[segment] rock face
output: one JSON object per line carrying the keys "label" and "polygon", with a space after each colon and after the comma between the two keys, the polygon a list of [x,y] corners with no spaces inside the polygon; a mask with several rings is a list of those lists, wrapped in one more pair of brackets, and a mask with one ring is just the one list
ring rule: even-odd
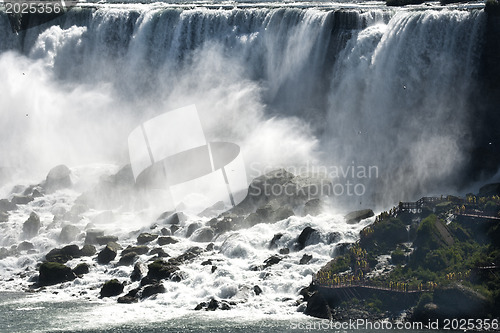
{"label": "rock face", "polygon": [[323,206],[321,199],[317,198],[309,200],[305,203],[304,208],[303,215],[307,215],[316,216],[320,214],[322,212]]}
{"label": "rock face", "polygon": [[302,258],[300,259],[299,263],[300,265],[304,265],[308,263],[309,263],[310,259],[311,261],[313,257],[312,255],[304,254]]}
{"label": "rock face", "polygon": [[29,239],[37,235],[41,225],[40,220],[37,214],[33,212],[32,211],[29,218],[24,222],[23,227],[23,236],[24,238]]}
{"label": "rock face", "polygon": [[360,210],[351,212],[344,217],[346,221],[348,224],[352,224],[357,223],[364,219],[374,216],[374,212],[370,209],[362,209],[364,210]]}
{"label": "rock face", "polygon": [[158,280],[171,278],[170,277],[171,275],[179,269],[176,265],[170,264],[162,260],[156,260],[148,266],[148,270],[147,277],[150,279]]}
{"label": "rock face", "polygon": [[106,264],[113,260],[116,256],[117,255],[117,251],[121,248],[117,243],[111,242],[106,245],[106,246],[98,255],[97,259],[100,264]]}
{"label": "rock face", "polygon": [[125,286],[116,279],[112,279],[104,283],[104,284],[101,289],[100,294],[101,297],[109,297],[116,296],[122,293]]}
{"label": "rock face", "polygon": [[493,184],[489,184],[482,186],[479,190],[479,196],[489,196],[500,195],[500,183],[491,183]]}
{"label": "rock face", "polygon": [[70,169],[64,165],[59,165],[50,170],[43,185],[47,193],[50,193],[60,189],[72,187],[71,177],[70,179],[71,173]]}
{"label": "rock face", "polygon": [[76,277],[75,273],[68,267],[62,264],[54,262],[45,262],[40,266],[39,271],[39,277],[38,281],[39,285],[45,286],[48,285],[52,285],[64,282],[74,280]]}

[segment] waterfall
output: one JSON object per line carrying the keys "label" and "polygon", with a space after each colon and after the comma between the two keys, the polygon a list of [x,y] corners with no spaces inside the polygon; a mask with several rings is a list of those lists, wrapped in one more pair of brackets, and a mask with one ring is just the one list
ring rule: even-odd
{"label": "waterfall", "polygon": [[[210,139],[241,143],[249,171],[268,166],[295,166],[310,163],[331,167],[375,166],[378,171],[376,179],[354,179],[363,184],[366,194],[360,203],[392,204],[396,200],[409,199],[424,193],[445,189],[456,190],[456,179],[463,180],[477,130],[468,124],[475,111],[469,95],[477,86],[486,14],[479,10],[419,10],[283,8],[261,7],[240,9],[186,8],[153,4],[149,5],[122,5],[75,8],[53,21],[13,34],[4,13],[0,14],[0,67],[7,79],[0,88],[2,100],[0,132],[4,167],[36,166],[44,172],[56,163],[80,163],[104,158],[126,162],[125,137],[138,122],[176,107],[196,103]],[[33,79],[25,83],[20,73]]]}

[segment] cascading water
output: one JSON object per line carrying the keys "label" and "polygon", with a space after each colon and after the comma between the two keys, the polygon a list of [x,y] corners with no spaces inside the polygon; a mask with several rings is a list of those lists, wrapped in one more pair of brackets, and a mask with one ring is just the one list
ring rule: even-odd
{"label": "cascading water", "polygon": [[[468,125],[475,110],[469,94],[477,89],[486,17],[482,10],[391,10],[375,8],[255,7],[220,9],[199,6],[191,8],[158,4],[82,6],[51,22],[13,34],[5,14],[0,12],[0,101],[0,176],[2,197],[13,198],[12,185],[39,183],[52,166],[63,163],[72,167],[75,188],[50,194],[24,205],[9,216],[9,221],[1,224],[0,247],[9,248],[22,242],[22,224],[34,210],[43,222],[39,234],[30,240],[35,250],[1,259],[0,289],[15,290],[27,287],[37,265],[49,250],[60,245],[58,235],[67,222],[84,231],[101,210],[90,210],[74,221],[51,221],[60,209],[69,211],[79,194],[96,184],[99,175],[115,173],[118,165],[127,164],[127,134],[141,122],[166,111],[189,104],[196,104],[209,141],[225,140],[241,145],[250,179],[276,166],[299,170],[303,166],[322,166],[327,171],[342,169],[338,184],[348,180],[362,185],[363,195],[346,196],[336,201],[331,212],[315,217],[291,217],[274,224],[259,224],[247,230],[226,233],[214,240],[217,249],[182,267],[188,277],[179,283],[165,282],[166,292],[154,300],[132,305],[117,322],[143,318],[150,309],[150,319],[188,314],[195,305],[211,296],[234,300],[237,314],[293,316],[298,291],[310,282],[312,274],[332,258],[337,244],[356,241],[360,230],[371,220],[349,226],[337,213],[346,207],[374,205],[381,208],[434,191],[455,190],[469,162],[478,129]],[[92,267],[91,273],[56,290],[63,295],[96,300],[101,284],[109,278],[128,279],[133,268],[100,266],[89,258],[69,261],[70,267],[85,259]],[[118,237],[122,247],[135,243],[138,232],[148,231],[155,217],[146,212],[123,207],[114,211],[114,221],[97,225]],[[276,252],[267,247],[274,234],[281,233],[279,247],[291,246],[306,225],[315,228],[322,235],[317,242],[290,254],[267,273],[250,270]],[[207,223],[208,219],[191,216],[176,234],[182,241],[167,248],[172,257],[198,244],[184,234],[190,222]],[[358,174],[359,166],[374,166],[377,172],[369,177]],[[315,259],[305,266],[297,264],[304,254],[312,254]],[[218,264],[215,273],[199,263],[208,259]],[[250,290],[256,284],[265,291],[259,298]],[[105,300],[112,312],[121,306]],[[340,233],[335,241],[328,240],[329,233]],[[103,325],[97,320],[86,325]]]}

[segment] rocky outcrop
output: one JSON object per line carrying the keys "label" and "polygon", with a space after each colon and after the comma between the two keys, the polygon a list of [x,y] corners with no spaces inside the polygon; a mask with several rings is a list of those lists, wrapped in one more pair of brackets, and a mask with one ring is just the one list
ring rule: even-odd
{"label": "rocky outcrop", "polygon": [[46,257],[45,257],[47,261],[52,262],[65,263],[70,260],[74,258],[79,258],[81,255],[81,251],[78,247],[77,245],[69,245],[62,248],[57,248],[53,249],[47,253]]}
{"label": "rocky outcrop", "polygon": [[116,256],[119,249],[121,249],[120,245],[114,242],[109,242],[104,248],[98,255],[97,259],[99,264],[107,264],[113,260],[114,260]]}
{"label": "rocky outcrop", "polygon": [[50,170],[43,185],[44,188],[47,193],[50,193],[60,189],[68,188],[72,186],[71,175],[71,171],[66,165],[60,165],[55,167]]}
{"label": "rocky outcrop", "polygon": [[73,281],[76,277],[75,273],[68,267],[60,263],[54,262],[46,262],[42,263],[39,269],[39,273],[38,284],[42,286],[52,285],[68,281]]}
{"label": "rocky outcrop", "polygon": [[149,285],[143,288],[141,295],[141,299],[144,299],[156,294],[160,293],[164,293],[167,291],[166,290],[163,284],[159,283],[154,283],[156,284]]}
{"label": "rocky outcrop", "polygon": [[346,223],[351,224],[357,223],[364,219],[369,218],[374,216],[374,212],[370,209],[364,209],[362,210],[354,211],[347,214],[344,218],[346,222]]}
{"label": "rocky outcrop", "polygon": [[122,293],[124,289],[124,285],[121,283],[116,279],[113,279],[106,282],[105,282],[100,291],[100,296],[103,297],[111,297],[116,296]]}
{"label": "rocky outcrop", "polygon": [[331,310],[328,303],[320,293],[314,292],[309,298],[305,312],[305,314],[318,318],[329,319],[331,320],[332,316],[331,315]]}
{"label": "rocky outcrop", "polygon": [[195,231],[191,237],[193,241],[200,242],[209,242],[213,239],[214,235],[214,231],[209,227],[204,227]]}
{"label": "rocky outcrop", "polygon": [[80,263],[82,264],[78,264],[73,270],[73,273],[78,276],[80,276],[89,273],[90,269],[90,266],[86,263]]}
{"label": "rocky outcrop", "polygon": [[295,251],[299,251],[306,247],[306,246],[318,243],[320,239],[320,234],[316,229],[309,227],[305,227],[301,233],[298,237],[295,246]]}
{"label": "rocky outcrop", "polygon": [[137,238],[137,244],[142,245],[150,242],[158,238],[158,235],[147,233],[141,233]]}
{"label": "rocky outcrop", "polygon": [[158,245],[163,246],[165,245],[178,243],[178,240],[169,236],[164,236],[166,237],[159,237],[157,241]]}

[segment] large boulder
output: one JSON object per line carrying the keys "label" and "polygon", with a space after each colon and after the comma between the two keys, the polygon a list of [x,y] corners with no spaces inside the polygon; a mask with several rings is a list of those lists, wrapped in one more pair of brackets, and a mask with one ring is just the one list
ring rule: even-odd
{"label": "large boulder", "polygon": [[132,265],[138,257],[137,253],[133,252],[129,252],[124,255],[123,254],[119,260],[118,265],[127,266]]}
{"label": "large boulder", "polygon": [[146,233],[141,233],[137,238],[137,243],[141,245],[148,243],[158,238],[158,235],[154,234]]}
{"label": "large boulder", "polygon": [[104,248],[98,255],[97,259],[99,264],[107,264],[113,260],[114,260],[116,256],[118,251],[121,247],[117,243],[113,242],[109,242]]}
{"label": "large boulder", "polygon": [[52,285],[64,282],[74,280],[76,277],[75,273],[68,267],[63,264],[55,262],[46,262],[42,263],[39,269],[39,276],[38,281],[39,285],[45,286],[48,285]]}
{"label": "large boulder", "polygon": [[138,246],[129,246],[122,251],[121,254],[123,256],[127,255],[126,254],[134,252],[135,253],[139,255],[142,255],[148,253],[149,249],[148,246],[144,245],[140,245]]}
{"label": "large boulder", "polygon": [[193,241],[200,242],[209,242],[213,239],[214,235],[214,232],[212,228],[208,227],[204,227],[195,231],[191,237]]}
{"label": "large boulder", "polygon": [[327,302],[323,296],[318,292],[316,292],[308,299],[305,314],[318,318],[329,319],[331,320],[332,316],[331,314],[331,310]]}
{"label": "large boulder", "polygon": [[320,198],[315,198],[306,202],[304,206],[303,214],[304,216],[308,215],[315,216],[320,215],[323,209],[323,203]]}
{"label": "large boulder", "polygon": [[59,249],[59,248],[52,249],[46,256],[46,260],[51,262],[55,262],[64,263],[74,258],[77,258],[81,256],[81,250],[77,247],[79,246],[72,244],[74,245],[69,245]]}
{"label": "large boulder", "polygon": [[351,224],[357,223],[364,219],[374,216],[374,212],[370,209],[365,209],[361,210],[355,211],[349,213],[344,217],[346,221],[346,223]]}
{"label": "large boulder", "polygon": [[23,224],[23,236],[25,239],[29,239],[37,235],[41,225],[39,217],[36,213],[32,212],[29,217]]}
{"label": "large boulder", "polygon": [[148,266],[148,270],[147,277],[150,279],[158,280],[171,278],[170,277],[171,275],[179,269],[176,265],[171,264],[159,259],[160,260],[156,260]]}
{"label": "large boulder", "polygon": [[98,244],[97,238],[103,236],[104,236],[104,231],[95,229],[90,229],[86,231],[85,245],[86,244]]}
{"label": "large boulder", "polygon": [[295,246],[295,250],[299,251],[306,247],[306,246],[318,243],[320,239],[320,234],[316,229],[309,227],[305,227],[301,233],[298,237]]}
{"label": "large boulder", "polygon": [[55,167],[50,170],[43,185],[47,194],[63,188],[68,188],[72,186],[71,175],[71,171],[66,165],[60,165]]}
{"label": "large boulder", "polygon": [[159,283],[154,283],[156,284],[149,285],[144,288],[142,292],[141,297],[143,299],[159,293],[164,293],[167,291],[166,290],[163,284]]}
{"label": "large boulder", "polygon": [[90,267],[87,263],[79,263],[73,270],[74,274],[78,276],[80,276],[89,273]]}
{"label": "large boulder", "polygon": [[116,279],[112,279],[105,282],[101,289],[100,294],[101,297],[109,297],[116,296],[122,293],[125,286]]}
{"label": "large boulder", "polygon": [[0,211],[0,222],[7,222],[9,218],[9,214],[6,212]]}
{"label": "large boulder", "polygon": [[97,252],[95,246],[94,246],[90,244],[85,244],[80,251],[80,255],[83,257],[84,256],[89,257],[87,256],[92,256]]}
{"label": "large boulder", "polygon": [[308,200],[326,195],[332,194],[332,183],[330,179],[321,175],[297,176],[283,169],[278,169],[267,173],[254,179],[251,183],[248,189],[248,195],[243,201],[231,210],[233,212],[237,214],[248,214],[254,212],[255,208],[265,206],[270,200],[276,200],[280,206],[284,206],[289,205],[293,207],[304,204]]}
{"label": "large boulder", "polygon": [[158,245],[163,246],[165,245],[178,243],[178,240],[175,239],[169,236],[164,236],[166,237],[159,237],[157,241]]}
{"label": "large boulder", "polygon": [[0,211],[5,212],[11,211],[17,209],[17,205],[14,203],[13,203],[6,199],[0,199]]}

